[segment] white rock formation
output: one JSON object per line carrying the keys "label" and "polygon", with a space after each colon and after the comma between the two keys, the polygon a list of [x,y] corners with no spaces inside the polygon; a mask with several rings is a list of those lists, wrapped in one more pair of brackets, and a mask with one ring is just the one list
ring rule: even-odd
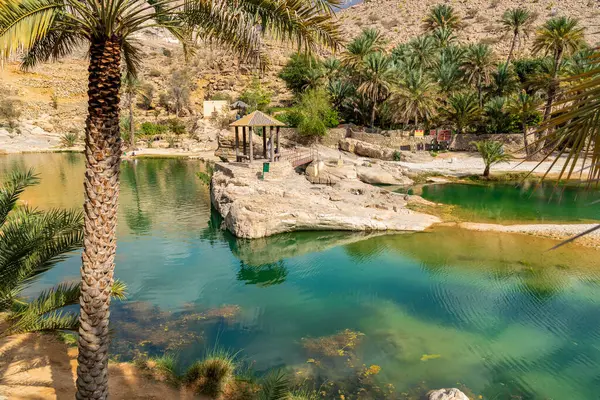
{"label": "white rock formation", "polygon": [[429,392],[428,395],[428,400],[470,400],[461,390],[454,388],[450,389],[441,389]]}
{"label": "white rock formation", "polygon": [[282,162],[271,164],[271,170],[263,180],[259,179],[262,164],[254,163],[251,167],[247,164],[227,163],[217,163],[211,185],[211,198],[214,206],[224,218],[225,227],[238,237],[249,238],[258,238],[285,232],[309,230],[386,231],[420,231],[440,221],[437,217],[414,212],[405,208],[406,202],[402,196],[355,180],[341,180],[333,185],[312,185],[305,177],[294,172],[290,165]]}

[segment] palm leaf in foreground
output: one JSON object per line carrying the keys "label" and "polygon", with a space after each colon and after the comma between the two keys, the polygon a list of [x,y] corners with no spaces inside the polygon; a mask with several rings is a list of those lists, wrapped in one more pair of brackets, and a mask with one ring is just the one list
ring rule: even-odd
{"label": "palm leaf in foreground", "polygon": [[[586,72],[568,78],[562,81],[569,87],[564,91],[562,100],[557,103],[558,109],[552,115],[538,130],[543,131],[547,130],[552,132],[545,140],[546,148],[542,149],[544,156],[534,169],[536,169],[553,154],[557,155],[541,179],[545,179],[560,159],[565,161],[558,175],[558,180],[575,178],[580,184],[584,184],[589,188],[593,187],[597,188],[600,181],[600,130],[600,55],[597,50],[589,59],[589,63],[593,66]],[[553,248],[561,246],[600,229],[600,224],[564,242]]]}

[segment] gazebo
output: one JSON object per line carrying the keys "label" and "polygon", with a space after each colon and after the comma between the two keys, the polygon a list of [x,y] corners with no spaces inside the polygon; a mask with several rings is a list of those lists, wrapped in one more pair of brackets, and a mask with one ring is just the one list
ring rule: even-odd
{"label": "gazebo", "polygon": [[[260,111],[255,111],[230,124],[230,126],[235,127],[235,141],[236,161],[241,161],[248,160],[251,164],[254,159],[253,148],[253,131],[257,128],[262,128],[263,151],[262,158],[271,162],[280,157],[280,127],[285,127],[285,124],[275,119]],[[239,128],[242,127],[242,152],[240,153]],[[271,145],[267,155],[267,126],[269,129],[269,142]],[[276,128],[276,142],[275,147],[273,144],[273,128]],[[248,147],[247,144],[247,132],[248,134]]]}

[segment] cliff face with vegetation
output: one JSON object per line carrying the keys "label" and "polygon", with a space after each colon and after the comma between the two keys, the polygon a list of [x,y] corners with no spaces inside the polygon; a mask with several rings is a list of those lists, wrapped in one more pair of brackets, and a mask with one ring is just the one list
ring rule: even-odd
{"label": "cliff face with vegetation", "polygon": [[505,57],[509,51],[511,36],[503,36],[499,20],[508,8],[524,7],[537,15],[531,29],[530,39],[524,38],[517,55],[525,55],[531,43],[534,31],[549,18],[562,15],[579,19],[582,26],[586,27],[586,40],[591,44],[597,44],[600,40],[600,30],[597,26],[600,18],[600,2],[596,0],[534,0],[528,1],[514,0],[379,0],[358,4],[338,13],[341,24],[348,37],[354,37],[366,28],[374,28],[380,30],[389,41],[390,48],[399,43],[403,43],[416,36],[423,33],[422,25],[423,19],[430,9],[437,4],[444,3],[454,7],[463,22],[463,28],[457,33],[459,40],[468,43],[482,42],[492,45],[498,56]]}

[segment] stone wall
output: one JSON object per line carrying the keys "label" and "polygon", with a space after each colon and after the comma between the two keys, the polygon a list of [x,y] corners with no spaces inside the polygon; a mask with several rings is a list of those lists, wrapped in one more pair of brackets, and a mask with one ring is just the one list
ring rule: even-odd
{"label": "stone wall", "polygon": [[455,151],[476,151],[475,145],[470,144],[475,141],[489,140],[503,142],[506,152],[516,152],[521,151],[524,147],[523,134],[483,134],[479,135],[471,134],[462,134],[458,135],[452,135],[452,139],[450,143],[449,149]]}
{"label": "stone wall", "polygon": [[[429,136],[417,137],[409,136],[409,132],[405,131],[384,131],[381,133],[369,133],[362,131],[349,130],[349,137],[358,140],[379,146],[400,150],[413,150],[419,145],[425,145],[430,144],[433,140],[435,136]],[[499,141],[505,144],[506,151],[515,152],[523,149],[524,145],[522,134],[483,134],[479,135],[471,134],[461,134],[457,135],[453,135],[448,149],[455,151],[476,151],[475,146],[470,142],[485,140]]]}

